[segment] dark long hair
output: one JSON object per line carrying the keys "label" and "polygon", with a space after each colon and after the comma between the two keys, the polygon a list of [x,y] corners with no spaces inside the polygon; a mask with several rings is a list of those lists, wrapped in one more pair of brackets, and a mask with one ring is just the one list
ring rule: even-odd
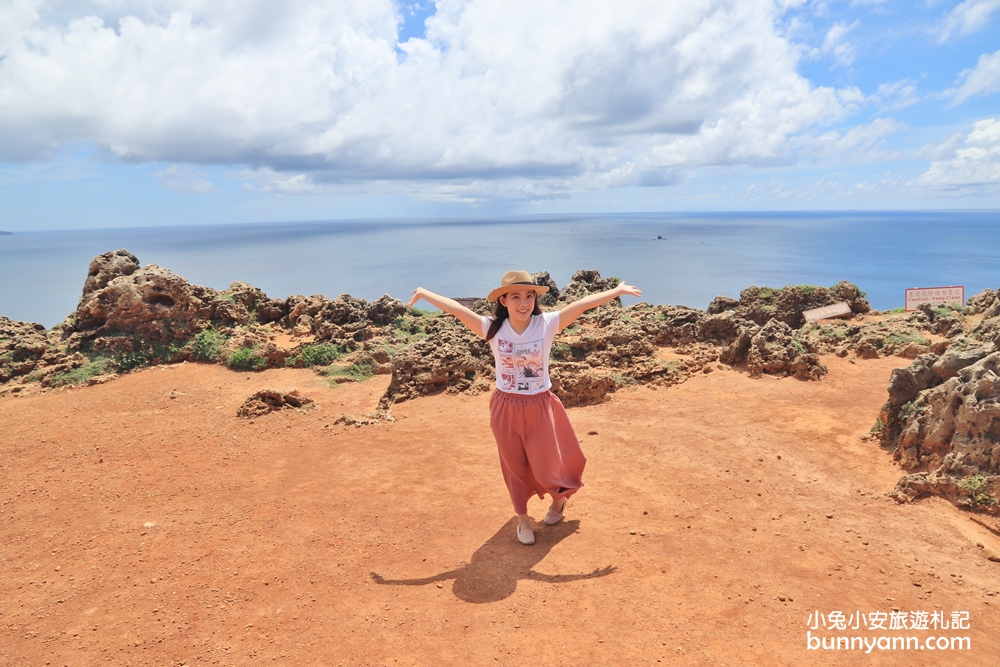
{"label": "dark long hair", "polygon": [[[497,334],[503,323],[509,316],[509,312],[507,308],[501,304],[498,297],[497,301],[494,306],[493,316],[494,318],[489,327],[486,339],[488,342]],[[536,291],[534,307],[532,313],[533,316],[542,314],[538,301],[538,295]]]}

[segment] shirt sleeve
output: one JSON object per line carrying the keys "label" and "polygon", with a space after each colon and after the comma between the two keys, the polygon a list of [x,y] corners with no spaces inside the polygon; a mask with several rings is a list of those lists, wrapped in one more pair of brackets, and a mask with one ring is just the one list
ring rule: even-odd
{"label": "shirt sleeve", "polygon": [[488,334],[489,328],[493,318],[488,316],[481,316],[482,335],[484,340]]}
{"label": "shirt sleeve", "polygon": [[544,325],[544,332],[543,334],[546,340],[551,341],[554,339],[555,335],[559,333],[560,311],[550,311],[542,314]]}

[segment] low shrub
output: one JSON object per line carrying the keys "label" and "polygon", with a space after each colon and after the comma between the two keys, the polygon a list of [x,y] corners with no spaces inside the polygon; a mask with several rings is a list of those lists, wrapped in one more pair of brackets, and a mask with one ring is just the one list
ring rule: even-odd
{"label": "low shrub", "polygon": [[365,363],[353,364],[346,366],[330,366],[326,371],[326,376],[331,385],[336,385],[337,378],[348,379],[360,382],[366,381],[375,375],[375,370],[374,366],[370,361]]}
{"label": "low shrub", "polygon": [[337,360],[344,356],[347,351],[345,347],[331,343],[317,343],[303,346],[296,358],[306,367],[322,366],[326,366]]}
{"label": "low shrub", "polygon": [[115,364],[111,359],[103,357],[97,357],[81,367],[51,376],[48,382],[54,386],[63,386],[87,384],[90,378],[115,372],[117,370]]}
{"label": "low shrub", "polygon": [[267,359],[259,356],[255,356],[254,352],[255,348],[250,348],[244,347],[234,351],[229,357],[227,361],[227,366],[231,369],[235,370],[254,371],[262,370],[267,367]]}
{"label": "low shrub", "polygon": [[212,363],[217,362],[221,355],[225,342],[225,338],[217,331],[211,328],[207,328],[195,335],[192,347],[192,354],[196,360],[204,361]]}

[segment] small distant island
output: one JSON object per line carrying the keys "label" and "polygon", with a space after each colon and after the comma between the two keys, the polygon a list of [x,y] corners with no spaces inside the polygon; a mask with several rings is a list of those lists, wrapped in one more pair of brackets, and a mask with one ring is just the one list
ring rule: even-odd
{"label": "small distant island", "polygon": [[0,230],[0,235],[11,235],[14,233],[5,231]]}

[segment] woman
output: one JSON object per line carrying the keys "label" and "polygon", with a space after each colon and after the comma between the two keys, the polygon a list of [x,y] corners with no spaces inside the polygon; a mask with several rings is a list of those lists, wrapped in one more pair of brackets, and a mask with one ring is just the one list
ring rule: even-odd
{"label": "woman", "polygon": [[622,283],[609,290],[589,295],[554,312],[543,313],[538,306],[538,296],[548,291],[548,287],[535,285],[526,271],[510,271],[503,275],[500,286],[490,292],[487,299],[495,303],[493,316],[481,316],[455,301],[421,288],[416,289],[407,305],[412,307],[420,298],[456,317],[472,331],[489,342],[494,355],[497,384],[490,401],[490,423],[498,448],[503,476],[518,519],[517,540],[526,546],[535,543],[531,519],[527,516],[527,501],[533,493],[543,499],[547,492],[553,499],[543,521],[547,525],[555,525],[563,519],[567,499],[583,485],[582,476],[586,461],[563,404],[551,391],[548,361],[554,337],[588,310],[622,295],[641,296],[639,288]]}

